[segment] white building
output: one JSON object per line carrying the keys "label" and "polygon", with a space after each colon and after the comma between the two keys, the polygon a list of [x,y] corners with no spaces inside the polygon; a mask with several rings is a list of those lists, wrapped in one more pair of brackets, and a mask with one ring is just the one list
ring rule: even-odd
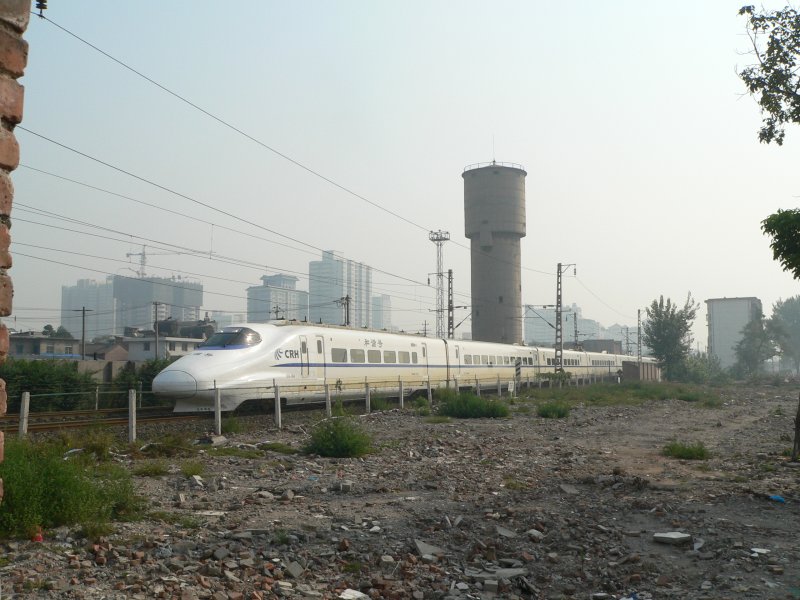
{"label": "white building", "polygon": [[125,337],[122,342],[128,347],[128,360],[133,361],[144,361],[159,358],[159,359],[180,357],[191,353],[206,340],[194,338],[159,337],[157,344],[155,337]]}
{"label": "white building", "polygon": [[290,320],[309,320],[309,296],[308,292],[296,289],[297,277],[282,274],[261,277],[262,285],[247,287],[247,322],[265,322],[271,320],[285,319]]}
{"label": "white building", "polygon": [[722,368],[729,368],[736,363],[735,347],[742,338],[742,331],[745,326],[762,313],[761,301],[754,297],[741,297],[739,298],[719,298],[706,300],[707,308],[708,342],[708,354],[716,356]]}

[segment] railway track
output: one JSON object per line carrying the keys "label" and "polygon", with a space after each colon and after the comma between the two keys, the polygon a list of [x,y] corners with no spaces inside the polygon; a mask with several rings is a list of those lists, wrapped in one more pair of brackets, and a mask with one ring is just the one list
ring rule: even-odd
{"label": "railway track", "polygon": [[[43,432],[64,429],[76,429],[103,426],[127,426],[129,421],[127,409],[119,408],[110,409],[35,412],[29,413],[27,432]],[[148,407],[137,410],[136,419],[137,424],[152,423],[164,423],[208,419],[209,415],[201,413],[175,414],[170,407]],[[6,414],[0,418],[0,431],[7,433],[17,433],[19,429],[20,414]]]}

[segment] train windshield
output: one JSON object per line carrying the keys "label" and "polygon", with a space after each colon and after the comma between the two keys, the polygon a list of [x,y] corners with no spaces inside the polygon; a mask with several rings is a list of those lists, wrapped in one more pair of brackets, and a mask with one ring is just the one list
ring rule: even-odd
{"label": "train windshield", "polygon": [[215,333],[207,340],[198,346],[198,348],[209,349],[228,349],[249,347],[254,346],[261,342],[261,338],[259,334],[251,329],[242,327],[229,327]]}

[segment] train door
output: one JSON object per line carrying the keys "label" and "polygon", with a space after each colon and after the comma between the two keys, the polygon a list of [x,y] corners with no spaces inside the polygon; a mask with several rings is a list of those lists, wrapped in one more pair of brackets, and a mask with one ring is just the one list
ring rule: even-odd
{"label": "train door", "polygon": [[309,351],[306,336],[299,336],[300,344],[300,353],[301,373],[301,377],[307,377],[309,374]]}
{"label": "train door", "polygon": [[429,365],[428,350],[427,343],[421,343],[421,356],[420,358],[423,371],[423,375],[426,380],[429,378]]}
{"label": "train door", "polygon": [[311,360],[310,369],[311,374],[319,379],[324,379],[326,375],[325,368],[326,364],[325,357],[325,352],[324,337],[321,335],[317,335],[315,341],[313,350],[317,351]]}

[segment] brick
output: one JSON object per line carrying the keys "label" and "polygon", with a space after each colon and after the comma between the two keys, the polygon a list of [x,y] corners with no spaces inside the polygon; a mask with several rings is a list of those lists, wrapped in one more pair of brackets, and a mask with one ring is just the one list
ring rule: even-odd
{"label": "brick", "polygon": [[11,277],[6,274],[0,274],[0,316],[4,317],[10,315],[12,311],[13,301],[13,285]]}
{"label": "brick", "polygon": [[2,170],[0,170],[0,215],[10,215],[13,202],[14,186],[9,173]]}
{"label": "brick", "polygon": [[28,50],[28,44],[19,35],[4,29],[0,29],[0,70],[10,74],[14,77],[21,77],[27,64]]}
{"label": "brick", "polygon": [[9,229],[6,225],[0,224],[0,268],[4,268],[7,269],[12,267],[12,259],[10,249],[11,238]]}
{"label": "brick", "polygon": [[17,124],[22,121],[23,115],[24,87],[15,80],[7,76],[0,78],[0,115],[4,117],[10,123]]}
{"label": "brick", "polygon": [[24,32],[28,25],[30,20],[31,0],[3,0],[0,4],[0,19],[19,32]]}
{"label": "brick", "polygon": [[7,129],[0,127],[0,167],[10,170],[14,170],[19,165],[19,145],[13,132]]}
{"label": "brick", "polygon": [[[5,325],[0,324],[0,364],[4,362],[8,354],[10,346],[10,339],[8,330]],[[5,383],[1,378],[0,380],[0,391],[4,392],[6,388]]]}

